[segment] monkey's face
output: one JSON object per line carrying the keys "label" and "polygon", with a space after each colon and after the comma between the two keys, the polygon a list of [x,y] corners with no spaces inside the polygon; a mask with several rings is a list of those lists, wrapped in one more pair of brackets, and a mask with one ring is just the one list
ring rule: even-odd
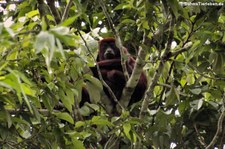
{"label": "monkey's face", "polygon": [[101,60],[110,59],[120,58],[120,50],[116,47],[115,42],[111,42],[113,41],[109,42],[105,42],[101,43],[100,50],[100,58]]}

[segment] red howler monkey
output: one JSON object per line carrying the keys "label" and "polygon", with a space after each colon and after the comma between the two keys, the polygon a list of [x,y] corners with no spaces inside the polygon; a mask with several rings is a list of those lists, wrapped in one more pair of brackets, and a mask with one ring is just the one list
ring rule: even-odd
{"label": "red howler monkey", "polygon": [[[97,63],[99,66],[101,74],[103,78],[103,79],[111,89],[117,98],[119,100],[120,100],[122,93],[123,90],[126,84],[126,80],[124,74],[121,63],[121,56],[119,48],[116,46],[114,38],[105,38],[99,42],[99,52],[97,56]],[[147,87],[147,80],[146,75],[142,71],[140,78],[136,87],[131,97],[129,104],[130,105],[141,100],[144,94]],[[131,75],[135,64],[135,59],[131,56],[129,54],[126,48],[123,48],[124,52],[128,57],[126,64],[127,70],[129,75]],[[117,106],[116,105],[115,101],[113,99],[110,95],[107,88],[103,87],[104,91],[110,100],[113,107]],[[98,73],[96,67],[92,67],[91,69],[94,77],[99,78]]]}

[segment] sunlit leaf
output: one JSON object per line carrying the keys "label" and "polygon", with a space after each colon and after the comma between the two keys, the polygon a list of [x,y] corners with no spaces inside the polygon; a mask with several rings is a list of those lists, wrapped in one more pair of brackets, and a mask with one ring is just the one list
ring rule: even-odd
{"label": "sunlit leaf", "polygon": [[81,149],[85,149],[84,144],[83,145],[82,141],[78,140],[75,138],[73,138],[73,142],[74,148]]}
{"label": "sunlit leaf", "polygon": [[130,132],[131,128],[131,125],[129,123],[125,123],[123,126],[123,129],[126,136],[131,140]]}
{"label": "sunlit leaf", "polygon": [[78,17],[76,14],[75,16],[71,17],[70,17],[61,23],[62,26],[68,26],[72,24]]}
{"label": "sunlit leaf", "polygon": [[53,114],[57,116],[58,118],[66,121],[72,124],[74,124],[74,121],[72,117],[70,116],[72,115],[67,114],[69,113],[63,112],[58,113],[60,112],[56,113],[55,111]]}
{"label": "sunlit leaf", "polygon": [[32,112],[32,108],[31,107],[30,102],[26,94],[24,89],[23,88],[21,81],[21,79],[18,73],[16,73],[16,71],[9,69],[7,70],[11,73],[5,77],[7,78],[2,82],[12,87],[10,88],[12,88],[16,90],[18,98],[20,102],[21,103],[22,103],[22,99],[21,95],[22,95],[24,100],[28,107],[31,112]]}
{"label": "sunlit leaf", "polygon": [[86,125],[86,123],[82,121],[78,121],[77,123],[76,121],[75,128],[77,128],[82,127]]}
{"label": "sunlit leaf", "polygon": [[103,119],[99,116],[94,116],[91,120],[92,124],[98,125],[102,125],[113,126],[113,124],[107,120],[105,119]]}
{"label": "sunlit leaf", "polygon": [[52,29],[51,28],[51,32],[61,35],[67,35],[69,32],[69,28],[67,27],[60,26]]}
{"label": "sunlit leaf", "polygon": [[31,18],[34,17],[34,16],[39,14],[39,11],[38,10],[34,10],[32,11],[31,11],[26,14],[27,16],[27,17]]}
{"label": "sunlit leaf", "polygon": [[204,101],[201,99],[197,100],[195,100],[190,103],[191,107],[197,110],[199,110],[202,106]]}

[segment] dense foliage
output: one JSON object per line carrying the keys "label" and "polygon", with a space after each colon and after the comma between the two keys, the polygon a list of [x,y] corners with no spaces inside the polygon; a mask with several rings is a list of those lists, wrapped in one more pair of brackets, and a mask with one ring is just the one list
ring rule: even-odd
{"label": "dense foliage", "polygon": [[[223,0],[200,0],[195,3],[190,0],[183,1],[171,0],[92,0],[21,0],[13,1],[8,0],[0,2],[0,118],[0,148],[107,148],[159,148],[163,149],[170,148],[184,149],[203,148],[223,148],[225,140],[225,67],[224,63],[225,57],[225,13]],[[98,40],[108,36],[116,37],[135,57],[144,59],[145,64],[143,68],[147,75],[149,87],[143,100],[127,108],[118,116],[109,116],[99,102],[102,89],[102,82],[92,76],[88,67],[94,66],[98,47]],[[93,100],[79,108],[79,103],[81,99],[81,91],[83,87],[87,88]],[[141,55],[137,55],[140,50],[145,53]]]}

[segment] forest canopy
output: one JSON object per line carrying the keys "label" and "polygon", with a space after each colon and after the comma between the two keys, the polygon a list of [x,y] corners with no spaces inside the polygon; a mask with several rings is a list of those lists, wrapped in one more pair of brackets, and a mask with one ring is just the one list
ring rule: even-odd
{"label": "forest canopy", "polygon": [[[225,59],[225,5],[223,0],[168,0],[73,0],[0,0],[0,7],[0,133],[0,148],[6,149],[26,148],[30,149],[41,148],[58,148],[93,149],[102,148],[167,149],[191,149],[195,148],[220,149],[225,148],[225,67],[224,63]],[[115,100],[117,114],[107,112],[109,107],[102,102],[106,97],[102,93],[106,85],[103,79],[94,77],[90,69],[98,65],[96,60],[99,49],[99,40],[113,36],[120,53],[125,46],[130,56],[121,54],[121,65],[125,66],[130,57],[134,58],[135,64],[131,75],[127,73],[125,68],[124,75],[127,80],[120,100]],[[142,72],[147,76],[147,89],[142,99],[138,102],[128,105],[129,100]],[[90,101],[86,102],[82,95],[85,88],[89,93]]]}

